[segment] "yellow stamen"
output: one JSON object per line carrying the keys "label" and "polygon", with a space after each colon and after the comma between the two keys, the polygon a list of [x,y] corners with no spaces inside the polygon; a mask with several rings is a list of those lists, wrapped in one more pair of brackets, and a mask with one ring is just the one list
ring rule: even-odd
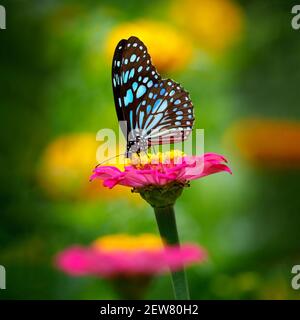
{"label": "yellow stamen", "polygon": [[134,154],[132,158],[129,160],[130,164],[135,166],[142,167],[145,165],[154,164],[165,164],[172,163],[176,162],[177,159],[181,158],[185,155],[182,151],[178,150],[173,150],[171,151],[163,152],[159,152],[155,154],[151,153],[136,155],[138,154]]}
{"label": "yellow stamen", "polygon": [[143,234],[136,236],[124,234],[119,234],[115,235],[110,235],[102,237],[96,240],[93,244],[94,247],[102,251],[111,252],[118,251],[122,251],[131,252],[145,250],[159,250],[163,248],[163,244],[160,237],[152,234]]}

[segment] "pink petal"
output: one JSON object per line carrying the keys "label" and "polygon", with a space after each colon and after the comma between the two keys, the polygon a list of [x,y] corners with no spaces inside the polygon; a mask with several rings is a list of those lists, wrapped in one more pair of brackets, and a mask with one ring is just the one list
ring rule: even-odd
{"label": "pink petal", "polygon": [[75,276],[92,275],[104,277],[111,277],[119,275],[155,274],[168,271],[169,269],[176,270],[180,269],[184,266],[190,264],[206,260],[206,253],[202,248],[196,245],[184,245],[180,247],[170,246],[163,250],[139,250],[132,252],[120,251],[104,252],[98,249],[91,247],[85,247],[74,246],[58,254],[56,258],[56,266],[61,270],[70,275]]}
{"label": "pink petal", "polygon": [[103,185],[109,188],[112,188],[116,185],[120,185],[138,188],[150,185],[164,185],[174,181],[178,181],[183,182],[200,178],[212,174],[220,172],[227,172],[232,173],[230,169],[224,162],[227,163],[226,158],[221,155],[213,153],[207,153],[200,156],[184,156],[181,162],[175,163],[151,165],[146,165],[142,168],[138,168],[130,165],[125,167],[125,171],[121,171],[117,168],[112,166],[102,166],[95,168],[91,177],[91,180],[98,179],[103,180]]}

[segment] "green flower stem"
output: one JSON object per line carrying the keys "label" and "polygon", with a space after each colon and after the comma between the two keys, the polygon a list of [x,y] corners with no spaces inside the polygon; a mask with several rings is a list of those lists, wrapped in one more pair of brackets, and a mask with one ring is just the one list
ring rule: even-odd
{"label": "green flower stem", "polygon": [[[167,243],[173,245],[180,245],[179,240],[177,229],[175,214],[173,204],[165,207],[154,207],[155,215],[161,237],[166,240]],[[179,271],[171,271],[171,275],[172,279],[174,295],[176,300],[186,300],[190,299],[188,285],[185,270],[183,269]]]}
{"label": "green flower stem", "polygon": [[[163,186],[156,185],[152,185],[134,189],[133,192],[138,192],[144,200],[146,200],[154,209],[159,230],[161,236],[169,245],[180,245],[179,241],[174,210],[174,205],[178,197],[182,194],[183,188],[187,186],[188,184],[175,181]],[[174,272],[171,269],[171,273],[175,299],[182,300],[189,300],[189,293],[187,281],[184,269],[181,270]]]}
{"label": "green flower stem", "polygon": [[129,300],[143,300],[149,288],[149,286],[152,280],[152,276],[122,276],[124,277],[119,277],[111,279],[110,280],[117,293],[119,294],[120,299]]}

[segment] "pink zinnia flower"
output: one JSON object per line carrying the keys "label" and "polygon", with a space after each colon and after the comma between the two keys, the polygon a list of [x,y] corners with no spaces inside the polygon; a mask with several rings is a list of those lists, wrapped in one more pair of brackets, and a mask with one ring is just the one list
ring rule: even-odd
{"label": "pink zinnia flower", "polygon": [[148,234],[138,236],[118,235],[107,236],[99,239],[93,244],[87,247],[79,246],[73,246],[59,253],[56,258],[56,264],[58,268],[70,275],[75,276],[93,275],[106,278],[121,277],[125,277],[148,276],[168,271],[171,267],[173,271],[181,269],[186,265],[198,262],[202,262],[206,257],[205,251],[199,246],[192,244],[185,244],[180,247],[176,246],[166,245],[163,247],[160,237]]}
{"label": "pink zinnia flower", "polygon": [[177,182],[185,185],[188,181],[198,179],[211,174],[225,171],[231,173],[230,168],[226,165],[227,161],[223,156],[213,153],[207,153],[201,156],[186,156],[173,151],[163,155],[159,154],[155,156],[151,155],[147,157],[132,163],[124,168],[124,172],[114,166],[100,166],[95,168],[90,180],[99,179],[103,180],[103,185],[109,188],[112,188],[117,185],[122,185],[135,188],[137,189],[152,185],[153,186],[163,186],[172,183]]}
{"label": "pink zinnia flower", "polygon": [[[159,272],[168,268],[171,270],[175,299],[189,299],[189,293],[186,278],[183,267],[185,263],[193,262],[197,258],[202,257],[196,246],[185,246],[180,247],[176,223],[174,208],[174,204],[183,191],[184,187],[189,185],[189,181],[197,179],[214,173],[223,172],[231,172],[230,168],[225,164],[227,161],[223,156],[212,153],[207,153],[201,156],[187,156],[177,151],[171,151],[166,153],[139,155],[135,158],[129,160],[129,164],[122,170],[114,166],[99,166],[94,169],[91,180],[98,179],[102,180],[105,187],[112,188],[117,185],[127,186],[133,188],[133,192],[136,192],[154,208],[157,223],[161,237],[166,240],[165,246],[165,250],[150,252],[138,252],[130,257],[122,254],[120,256],[114,255],[115,260],[111,257],[101,256],[95,260],[100,261],[105,258],[108,260],[112,259],[112,265],[121,266],[126,269],[115,269],[124,272]],[[88,267],[98,254],[93,254],[89,251],[86,256],[82,255],[81,265],[78,271],[83,272],[89,271]],[[75,252],[78,255],[83,252],[77,248]],[[97,268],[98,271],[102,270],[104,272],[102,268]]]}

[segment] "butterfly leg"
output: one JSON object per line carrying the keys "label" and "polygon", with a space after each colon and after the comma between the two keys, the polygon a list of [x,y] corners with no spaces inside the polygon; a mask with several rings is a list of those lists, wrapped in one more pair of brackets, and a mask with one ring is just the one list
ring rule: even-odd
{"label": "butterfly leg", "polygon": [[158,154],[156,152],[155,146],[152,146],[152,148],[154,155]]}
{"label": "butterfly leg", "polygon": [[[150,157],[147,150],[142,150],[142,152],[146,155],[149,160],[150,158]],[[140,150],[139,155],[140,157],[141,152]]]}

